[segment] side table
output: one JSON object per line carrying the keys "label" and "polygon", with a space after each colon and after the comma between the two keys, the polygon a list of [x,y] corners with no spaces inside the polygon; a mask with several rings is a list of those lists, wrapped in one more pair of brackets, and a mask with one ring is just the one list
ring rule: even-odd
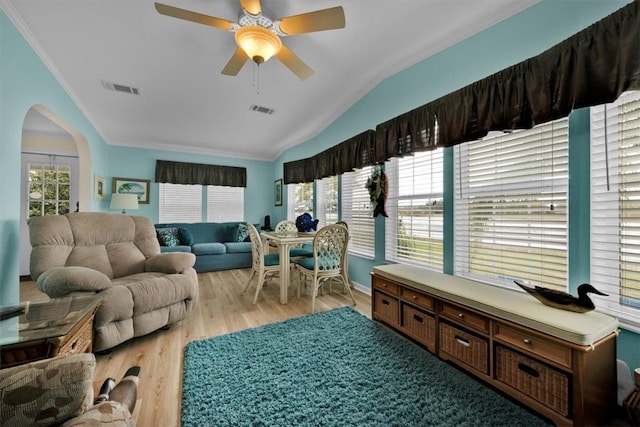
{"label": "side table", "polygon": [[96,311],[102,300],[102,296],[92,295],[84,295],[46,300],[38,300],[20,303],[20,309],[13,317],[9,316],[0,321],[0,369],[23,364],[34,361],[61,355],[72,354],[92,351],[93,319]]}

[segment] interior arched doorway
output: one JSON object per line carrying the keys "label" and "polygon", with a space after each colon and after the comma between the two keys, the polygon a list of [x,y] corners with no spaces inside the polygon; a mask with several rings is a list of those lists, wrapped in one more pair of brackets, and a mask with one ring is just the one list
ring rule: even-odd
{"label": "interior arched doorway", "polygon": [[[91,190],[91,159],[89,146],[84,136],[44,105],[33,105],[25,116],[22,132],[22,158],[20,199],[21,209],[20,234],[20,276],[29,276],[29,257],[31,250],[27,220],[31,216],[41,214],[62,214],[79,210],[90,210]],[[34,187],[42,187],[41,191]]]}

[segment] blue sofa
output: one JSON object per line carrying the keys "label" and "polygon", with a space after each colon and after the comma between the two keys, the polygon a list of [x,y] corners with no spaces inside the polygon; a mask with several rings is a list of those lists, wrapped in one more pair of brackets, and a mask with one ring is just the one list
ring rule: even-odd
{"label": "blue sofa", "polygon": [[[252,261],[251,243],[248,238],[248,233],[244,234],[246,227],[244,222],[223,222],[219,223],[173,223],[155,224],[161,252],[190,252],[196,256],[195,269],[198,273],[251,267]],[[167,234],[178,238],[166,238]]]}

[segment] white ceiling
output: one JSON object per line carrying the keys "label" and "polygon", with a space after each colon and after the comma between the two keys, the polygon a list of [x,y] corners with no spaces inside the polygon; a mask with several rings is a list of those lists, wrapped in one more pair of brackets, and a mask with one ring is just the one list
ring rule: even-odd
{"label": "white ceiling", "polygon": [[[152,0],[0,0],[0,5],[108,144],[267,160],[273,160],[285,150],[317,135],[382,80],[534,4],[537,0],[317,0],[311,1],[263,0],[262,6],[271,10],[278,18],[341,5],[346,15],[346,28],[285,37],[282,41],[315,71],[311,78],[301,81],[274,57],[259,68],[259,95],[254,84],[254,65],[249,60],[236,77],[219,74],[236,48],[233,33],[199,24],[159,15]],[[235,21],[240,7],[237,0],[161,0],[166,4]],[[106,90],[102,81],[138,88],[141,96]],[[272,116],[250,111],[252,103],[274,109]]]}

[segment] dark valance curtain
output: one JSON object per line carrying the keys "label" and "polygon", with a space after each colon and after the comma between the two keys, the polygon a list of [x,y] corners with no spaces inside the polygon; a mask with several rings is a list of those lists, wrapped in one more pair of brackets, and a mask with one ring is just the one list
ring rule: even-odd
{"label": "dark valance curtain", "polygon": [[337,175],[370,165],[375,163],[374,156],[375,134],[374,130],[367,130],[310,158],[284,163],[284,184],[307,182],[313,182],[314,180]]}
{"label": "dark valance curtain", "polygon": [[612,102],[623,92],[640,88],[640,1],[636,0],[539,55],[512,66],[433,101],[378,125],[371,140],[369,132],[355,137],[311,158],[284,164],[284,183],[310,182],[315,179],[338,174],[416,152],[451,146],[484,137],[490,131],[532,128],[536,125],[567,116],[574,109]]}
{"label": "dark valance curtain", "polygon": [[510,67],[409,112],[376,126],[376,161],[380,162],[392,157],[439,147],[446,147],[481,138],[490,131],[530,128],[538,124],[565,117],[574,109],[612,102],[625,90],[640,89],[640,1],[635,1],[537,56]]}
{"label": "dark valance curtain", "polygon": [[190,163],[169,161],[157,160],[156,164],[155,181],[160,183],[212,185],[219,186],[242,187],[246,187],[246,168],[242,167],[238,167],[214,165]]}

